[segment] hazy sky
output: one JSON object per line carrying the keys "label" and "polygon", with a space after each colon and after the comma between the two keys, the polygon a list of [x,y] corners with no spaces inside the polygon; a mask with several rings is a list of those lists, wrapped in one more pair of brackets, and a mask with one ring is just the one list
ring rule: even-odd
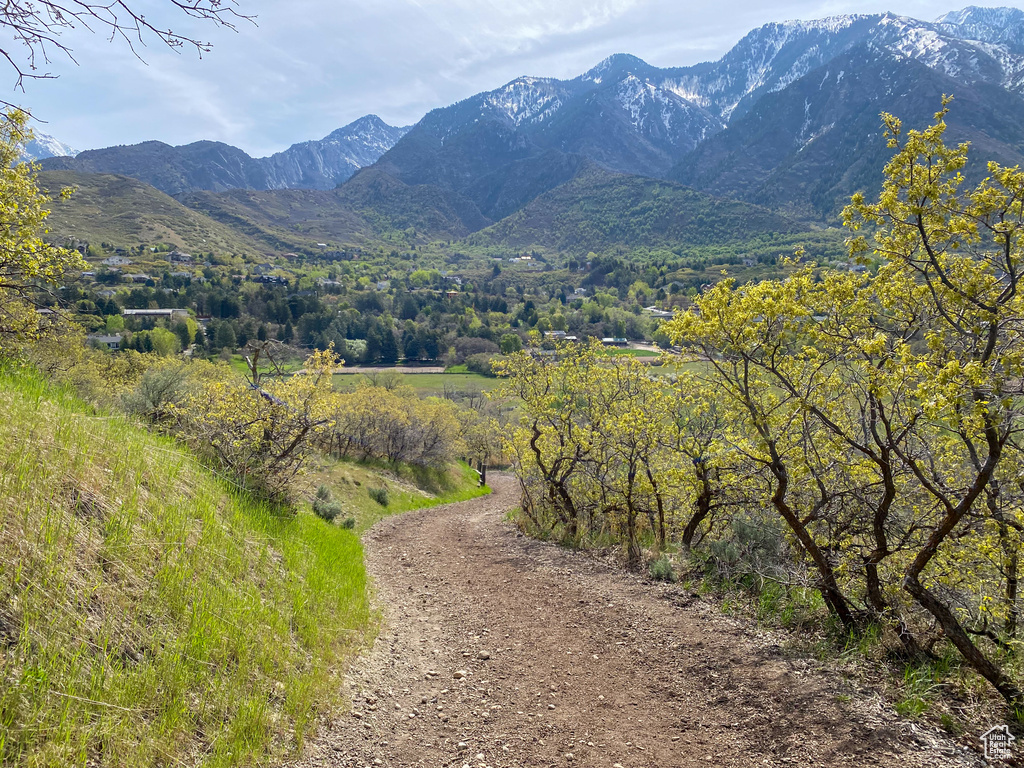
{"label": "hazy sky", "polygon": [[[81,31],[64,35],[80,65],[56,55],[48,68],[59,79],[27,82],[24,95],[8,88],[6,99],[27,106],[44,122],[36,127],[79,149],[158,139],[175,145],[206,138],[231,143],[258,157],[300,141],[321,137],[369,112],[394,125],[411,124],[432,109],[502,85],[520,74],[573,78],[614,52],[632,53],[657,66],[680,66],[720,57],[750,30],[770,21],[819,18],[835,14],[889,11],[926,20],[963,6],[925,0],[864,1],[798,0],[768,6],[755,0],[684,2],[677,0],[306,0],[239,0],[241,11],[257,16],[256,25],[241,22],[236,32],[179,18],[164,0],[129,0],[129,5],[143,11],[158,25],[211,41],[215,48],[201,59],[193,52],[174,53],[153,40],[138,61],[125,46]],[[1008,4],[1024,8],[1024,0]]]}

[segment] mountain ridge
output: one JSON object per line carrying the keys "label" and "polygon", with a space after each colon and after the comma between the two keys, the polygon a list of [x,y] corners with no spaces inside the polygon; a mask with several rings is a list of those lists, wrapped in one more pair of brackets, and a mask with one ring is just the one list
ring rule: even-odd
{"label": "mountain ridge", "polygon": [[172,196],[181,197],[198,190],[221,191],[236,188],[265,190],[294,188],[331,189],[350,178],[359,169],[373,162],[403,136],[409,128],[389,126],[375,115],[367,115],[333,132],[322,139],[298,143],[281,152],[262,158],[253,158],[242,150],[226,143],[202,140],[179,146],[153,141],[84,151],[73,157],[51,157],[41,161],[44,170],[60,170],[84,173],[108,173],[126,175],[146,182]]}
{"label": "mountain ridge", "polygon": [[33,138],[24,145],[22,153],[22,159],[30,161],[37,161],[51,157],[76,156],[79,152],[52,136],[38,131],[33,131]]}
{"label": "mountain ridge", "polygon": [[[672,180],[713,194],[775,209],[803,219],[829,223],[852,192],[876,190],[888,150],[880,135],[878,112],[887,111],[903,116],[908,127],[924,126],[948,92],[957,97],[951,119],[956,140],[970,141],[996,159],[1013,163],[1024,151],[1024,11],[971,6],[929,22],[891,13],[837,15],[816,20],[773,22],[750,31],[719,59],[684,67],[658,68],[631,54],[613,54],[571,80],[525,76],[428,113],[414,126],[396,129],[370,114],[318,141],[301,143],[257,161],[230,145],[205,141],[174,148],[159,142],[84,152],[77,158],[43,160],[43,167],[118,173],[139,178],[184,201],[202,191],[353,188],[327,200],[324,214],[346,218],[341,201],[359,211],[359,233],[373,233],[364,215],[375,221],[456,237],[500,221],[596,167],[610,173]],[[272,194],[247,201],[279,208]]]}
{"label": "mountain ridge", "polygon": [[[429,113],[373,165],[409,183],[436,185],[471,199],[488,218],[499,219],[573,177],[552,175],[549,168],[593,162],[609,171],[659,178],[685,179],[676,170],[767,99],[797,86],[805,78],[856,50],[863,61],[886,62],[890,80],[873,83],[875,99],[860,99],[862,110],[872,110],[872,126],[858,120],[861,140],[875,133],[879,110],[898,111],[901,93],[914,87],[913,78],[924,73],[929,81],[946,78],[949,93],[983,91],[991,98],[1017,102],[1024,91],[1024,14],[1014,9],[967,8],[930,23],[890,13],[835,16],[809,21],[772,22],[751,31],[720,59],[687,67],[657,68],[630,54],[614,54],[571,81],[525,76]],[[516,165],[520,187],[531,193],[518,196],[486,184],[487,178],[501,184],[503,170]],[[796,207],[813,218],[834,215],[836,205],[822,200]],[[859,141],[860,148],[871,156],[866,165],[879,168],[886,146]],[[978,123],[963,135],[967,140],[984,138],[986,126]],[[535,165],[539,172],[536,179],[524,180],[521,170]],[[730,196],[736,191],[725,187],[717,193]],[[1002,29],[1007,19],[1017,25]],[[938,97],[927,116],[938,108]],[[1016,156],[1013,148],[1001,155]],[[915,107],[915,120],[923,112]]]}

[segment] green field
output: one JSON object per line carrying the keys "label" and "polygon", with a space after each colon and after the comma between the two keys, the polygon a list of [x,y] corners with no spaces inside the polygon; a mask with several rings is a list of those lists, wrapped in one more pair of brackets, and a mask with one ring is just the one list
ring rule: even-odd
{"label": "green field", "polygon": [[657,358],[662,355],[659,351],[644,349],[623,348],[611,347],[606,347],[601,350],[601,354],[612,357],[625,356],[643,358]]}
{"label": "green field", "polygon": [[[412,387],[421,396],[442,396],[446,391],[467,392],[488,391],[498,386],[500,380],[471,373],[447,373],[436,373],[397,374],[400,378],[402,384]],[[336,374],[334,378],[336,391],[350,391],[355,389],[366,377],[357,370]]]}
{"label": "green field", "polygon": [[[472,499],[490,492],[489,488],[479,486],[479,474],[461,462],[445,471],[416,468],[404,465],[388,466],[378,463],[325,460],[305,477],[306,493],[311,497],[320,484],[326,484],[343,508],[342,519],[350,517],[354,520],[354,530],[359,535],[384,517],[417,509]],[[369,490],[386,489],[388,504],[384,506],[372,498]]]}

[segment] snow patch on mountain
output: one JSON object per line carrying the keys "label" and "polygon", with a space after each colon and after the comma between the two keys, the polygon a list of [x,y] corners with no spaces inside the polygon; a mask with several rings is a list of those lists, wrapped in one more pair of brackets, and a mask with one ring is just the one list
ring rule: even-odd
{"label": "snow patch on mountain", "polygon": [[266,175],[266,187],[270,189],[301,188],[331,189],[347,179],[360,169],[374,163],[409,131],[409,127],[396,127],[388,125],[376,115],[367,115],[333,132],[322,139],[295,144],[284,151],[255,161]]}
{"label": "snow patch on mountain", "polygon": [[665,142],[677,151],[687,152],[692,150],[700,141],[725,127],[722,121],[699,106],[662,87],[630,74],[618,84],[614,91],[615,103],[624,111],[636,133],[660,142]]}
{"label": "snow patch on mountain", "polygon": [[830,34],[836,34],[851,27],[858,22],[871,17],[863,14],[847,14],[845,15],[838,15],[817,20],[792,20],[784,22],[780,25],[787,27],[791,30],[804,33],[811,32],[822,32]]}
{"label": "snow patch on mountain", "polygon": [[649,114],[649,101],[653,99],[655,91],[654,85],[640,81],[637,77],[630,75],[618,85],[616,97],[618,102],[629,115],[633,127],[639,131],[643,131],[645,122]]}
{"label": "snow patch on mountain", "polygon": [[963,39],[1003,45],[1018,51],[1024,48],[1024,12],[1016,8],[984,8],[972,6],[960,10],[948,13],[936,20],[936,25],[947,34]]}
{"label": "snow patch on mountain", "polygon": [[489,108],[508,120],[517,127],[525,123],[541,122],[549,118],[564,105],[558,94],[558,81],[543,78],[521,77],[494,91],[484,94],[484,104]]}
{"label": "snow patch on mountain", "polygon": [[79,152],[48,134],[36,132],[33,140],[25,144],[22,153],[22,158],[26,160],[39,160],[51,157],[75,157]]}
{"label": "snow patch on mountain", "polygon": [[632,74],[642,73],[652,68],[646,62],[635,56],[619,53],[608,57],[582,75],[577,79],[599,85],[607,80],[623,73]]}
{"label": "snow patch on mountain", "polygon": [[960,52],[949,39],[941,35],[934,29],[910,23],[901,20],[893,23],[898,25],[898,34],[887,44],[889,49],[913,59],[920,61],[930,67],[955,78],[963,74],[965,62],[961,61]]}
{"label": "snow patch on mountain", "polygon": [[[674,76],[661,86],[726,120],[733,116],[740,104],[756,93],[780,91],[856,43],[881,16],[852,14],[809,21],[791,21],[767,24],[749,33],[719,61],[672,71]],[[863,28],[859,33],[854,27]]]}
{"label": "snow patch on mountain", "polygon": [[812,45],[808,50],[801,54],[791,67],[783,75],[779,77],[769,90],[771,92],[781,91],[819,65],[822,58],[820,48],[816,45]]}

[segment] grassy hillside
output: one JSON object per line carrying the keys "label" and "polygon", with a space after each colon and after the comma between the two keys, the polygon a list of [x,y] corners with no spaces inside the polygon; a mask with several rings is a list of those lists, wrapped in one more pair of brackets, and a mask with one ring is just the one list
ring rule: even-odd
{"label": "grassy hillside", "polygon": [[235,494],[171,441],[152,435],[117,416],[96,416],[84,404],[22,372],[0,369],[0,550],[0,633],[4,684],[0,688],[0,765],[65,766],[243,765],[298,746],[316,714],[330,707],[338,689],[335,676],[344,657],[364,639],[370,619],[360,545],[356,535],[304,513],[293,516]]}
{"label": "grassy hillside", "polygon": [[[256,239],[245,233],[216,221],[201,213],[188,208],[169,196],[142,182],[122,176],[77,173],[64,171],[48,171],[39,173],[40,187],[49,191],[54,198],[48,223],[52,235],[60,239],[74,238],[96,244],[105,242],[122,247],[165,242],[190,252],[247,253],[255,254],[273,251],[273,243]],[[63,187],[73,187],[77,190],[69,200],[60,200],[55,196]]]}
{"label": "grassy hillside", "polygon": [[278,241],[282,247],[309,248],[318,242],[355,245],[377,242],[398,241],[412,243],[461,237],[488,224],[475,208],[457,195],[435,187],[406,184],[384,173],[370,170],[361,172],[336,190],[279,190],[269,191],[235,190],[221,193],[197,192],[186,199],[187,204],[226,225],[266,241]]}
{"label": "grassy hillside", "polygon": [[804,232],[807,228],[766,209],[740,202],[720,199],[669,182],[592,170],[567,183],[540,196],[520,211],[468,238],[468,244],[483,246],[503,245],[523,249],[535,247],[571,253],[601,252],[618,244],[632,248],[710,246],[746,242],[768,235],[784,236]]}
{"label": "grassy hillside", "polygon": [[[419,470],[409,467],[396,468],[366,463],[327,461],[306,476],[307,495],[311,496],[321,482],[331,488],[335,498],[342,506],[342,517],[352,517],[356,533],[362,533],[382,518],[403,512],[472,499],[490,493],[489,488],[478,486],[479,474],[464,464],[455,465],[446,472]],[[387,505],[383,505],[370,494],[384,488]]]}

